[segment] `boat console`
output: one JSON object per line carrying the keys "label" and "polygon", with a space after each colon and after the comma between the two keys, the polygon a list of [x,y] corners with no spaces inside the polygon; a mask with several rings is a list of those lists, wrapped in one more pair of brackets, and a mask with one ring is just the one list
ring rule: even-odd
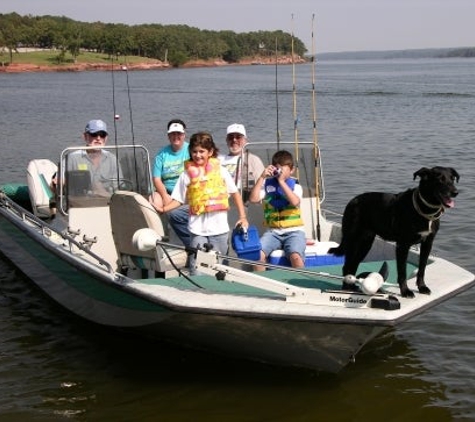
{"label": "boat console", "polygon": [[[116,249],[113,230],[111,225],[110,208],[111,197],[115,192],[122,191],[133,192],[146,198],[150,195],[153,189],[150,167],[149,155],[147,149],[140,145],[119,145],[119,146],[87,147],[73,147],[67,148],[62,152],[59,167],[58,187],[57,191],[58,220],[63,219],[67,230],[70,235],[78,237],[90,245],[91,250],[101,256],[115,268],[119,262],[119,255]],[[106,169],[94,168],[87,151],[93,150],[96,154],[98,149],[108,158],[104,162]]]}

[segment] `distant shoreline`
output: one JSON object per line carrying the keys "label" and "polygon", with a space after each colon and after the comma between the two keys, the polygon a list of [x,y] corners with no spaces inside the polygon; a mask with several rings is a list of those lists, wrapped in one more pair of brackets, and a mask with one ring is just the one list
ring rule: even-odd
{"label": "distant shoreline", "polygon": [[[4,65],[0,64],[0,72],[5,73],[59,72],[105,71],[111,71],[111,63],[75,63],[55,65],[42,65],[31,63],[15,63]],[[241,60],[235,63],[230,63],[219,59],[190,61],[177,68],[197,68],[210,67],[233,66],[262,65],[276,65],[276,58],[260,57],[258,58],[249,58]],[[115,63],[114,67],[119,69],[136,70],[158,70],[177,69],[166,62],[157,61],[153,62],[119,64]],[[288,56],[282,56],[277,59],[277,64],[282,65],[292,64],[292,58]],[[305,63],[305,60],[300,57],[294,60],[296,64]]]}

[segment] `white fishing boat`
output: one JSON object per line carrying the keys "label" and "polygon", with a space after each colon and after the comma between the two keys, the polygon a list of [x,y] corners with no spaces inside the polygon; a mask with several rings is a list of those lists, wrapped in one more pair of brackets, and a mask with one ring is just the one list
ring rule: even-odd
{"label": "white fishing boat", "polygon": [[[302,269],[288,268],[279,252],[272,255],[266,272],[252,272],[252,252],[224,257],[211,250],[196,249],[197,265],[203,274],[190,277],[185,268],[187,252],[173,237],[165,220],[155,212],[147,199],[152,190],[148,151],[143,146],[131,145],[104,147],[115,154],[123,172],[120,178],[111,181],[110,196],[95,195],[84,175],[65,172],[69,155],[81,147],[64,149],[60,159],[61,179],[56,204],[48,183],[58,167],[50,160],[33,160],[25,169],[25,183],[16,184],[4,180],[0,194],[0,251],[51,298],[70,311],[94,323],[125,330],[203,350],[279,365],[289,365],[336,372],[353,360],[362,347],[385,330],[395,326],[472,287],[475,281],[473,274],[440,257],[430,256],[425,278],[433,293],[429,295],[416,293],[414,298],[402,297],[397,284],[394,245],[378,238],[359,269],[364,274],[354,281],[359,287],[359,292],[342,290],[342,259],[328,254],[328,249],[340,241],[340,227],[321,206],[324,199],[324,187],[319,154],[315,144],[300,143],[295,150],[295,145],[280,144],[281,149],[291,149],[297,157],[299,179],[305,191],[301,206],[308,241],[306,267]],[[414,289],[419,253],[415,248],[410,251],[407,267],[409,288]],[[262,230],[263,213],[259,204],[247,208],[250,224]],[[248,147],[268,161],[275,150],[275,142],[271,150],[268,145],[253,144]],[[386,280],[379,273],[382,267],[388,268]],[[231,211],[230,222],[237,221]]]}

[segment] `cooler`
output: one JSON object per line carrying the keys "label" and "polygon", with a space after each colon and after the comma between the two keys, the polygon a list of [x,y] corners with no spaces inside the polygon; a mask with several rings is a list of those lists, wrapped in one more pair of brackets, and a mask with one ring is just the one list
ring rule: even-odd
{"label": "cooler", "polygon": [[[315,242],[314,244],[306,246],[305,257],[305,267],[312,267],[330,265],[338,265],[344,263],[344,256],[337,256],[327,253],[330,248],[338,246],[338,243],[334,242]],[[275,265],[290,266],[290,262],[284,255],[284,250],[275,250],[270,255],[268,261],[271,264]]]}
{"label": "cooler", "polygon": [[259,233],[256,227],[251,225],[246,232],[241,229],[234,229],[231,238],[232,246],[238,257],[243,259],[252,260],[256,261],[260,259],[261,245],[260,240]]}

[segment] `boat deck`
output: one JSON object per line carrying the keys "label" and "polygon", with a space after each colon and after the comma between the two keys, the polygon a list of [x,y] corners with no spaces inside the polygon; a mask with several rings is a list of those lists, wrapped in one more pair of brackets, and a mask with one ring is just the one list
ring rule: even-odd
{"label": "boat deck", "polygon": [[[195,275],[188,278],[180,276],[168,278],[157,278],[137,279],[136,281],[144,284],[165,286],[188,290],[199,290],[200,288],[218,293],[238,295],[247,295],[278,298],[282,295],[265,290],[231,281],[219,280],[215,277],[208,275]],[[304,268],[302,272],[288,271],[280,269],[270,269],[261,274],[271,279],[283,282],[293,286],[323,290],[336,290],[341,288],[341,281],[328,279],[321,273],[326,273],[337,276],[341,275],[341,265],[326,265],[328,266],[308,267]],[[365,262],[360,265],[360,272],[378,272],[384,262],[388,265],[389,275],[383,286],[390,287],[397,287],[397,274],[395,261],[372,261],[374,262]],[[417,268],[416,264],[407,263],[407,274],[412,274]]]}

